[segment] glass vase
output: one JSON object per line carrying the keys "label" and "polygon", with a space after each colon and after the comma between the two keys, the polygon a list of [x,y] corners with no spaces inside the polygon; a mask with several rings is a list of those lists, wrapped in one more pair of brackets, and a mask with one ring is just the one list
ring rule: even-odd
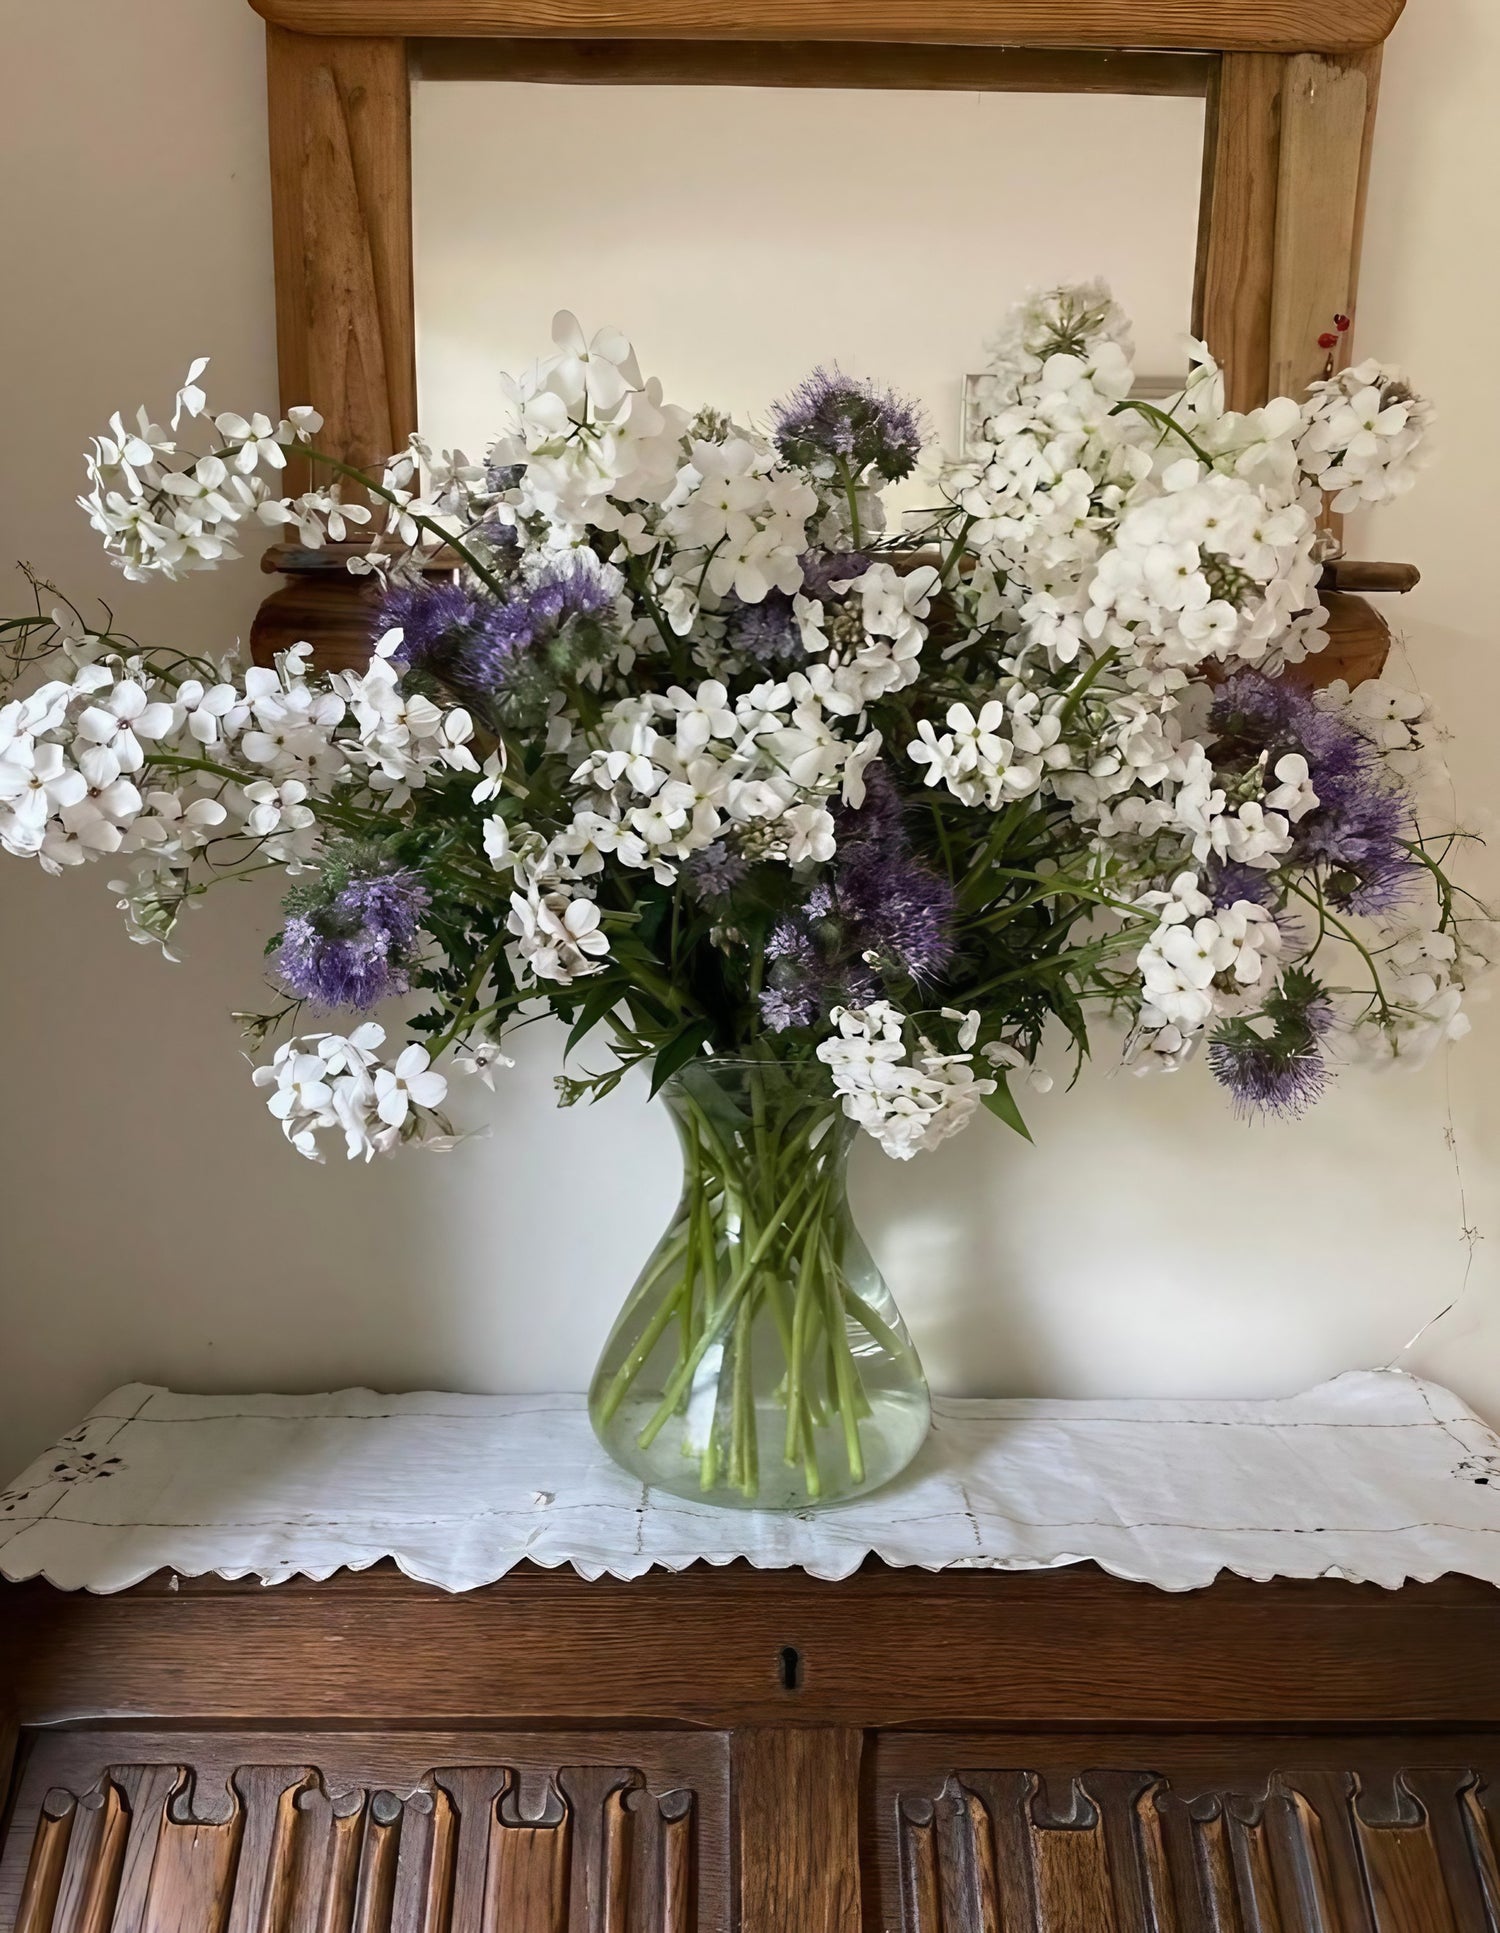
{"label": "glass vase", "polygon": [[889,1481],[911,1461],[930,1429],[930,1398],[922,1368],[889,1291],[853,1224],[847,1198],[847,1160],[854,1133],[820,1065],[719,1059],[691,1062],[661,1089],[681,1139],[685,1183],[675,1212],[614,1326],[589,1392],[592,1426],[611,1457],[651,1485],[717,1505],[799,1510],[857,1496]]}

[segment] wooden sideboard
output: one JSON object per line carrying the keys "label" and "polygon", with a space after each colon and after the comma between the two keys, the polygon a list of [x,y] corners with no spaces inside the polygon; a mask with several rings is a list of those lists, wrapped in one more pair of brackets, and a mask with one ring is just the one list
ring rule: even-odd
{"label": "wooden sideboard", "polygon": [[1463,1578],[1407,1587],[1224,1580],[1205,1590],[1169,1594],[1084,1567],[1026,1573],[893,1571],[873,1562],[840,1584],[737,1564],[621,1582],[525,1567],[493,1586],[455,1597],[410,1582],[390,1567],[274,1587],[162,1576],[111,1598],[0,1585],[0,1788],[10,1785],[0,1869],[0,1931],[62,1933],[836,1933],[1494,1933],[1500,1922],[1500,1617],[1500,1592]]}

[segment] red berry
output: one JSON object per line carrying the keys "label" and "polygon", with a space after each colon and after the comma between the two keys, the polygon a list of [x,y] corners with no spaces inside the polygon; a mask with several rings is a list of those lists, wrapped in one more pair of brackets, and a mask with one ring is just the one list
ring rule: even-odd
{"label": "red berry", "polygon": [[1330,349],[1336,346],[1340,337],[1334,332],[1324,332],[1317,337],[1318,346],[1326,349]]}
{"label": "red berry", "polygon": [[1336,314],[1334,320],[1337,330],[1341,333],[1347,331],[1351,325],[1350,319],[1347,315],[1341,314]]}

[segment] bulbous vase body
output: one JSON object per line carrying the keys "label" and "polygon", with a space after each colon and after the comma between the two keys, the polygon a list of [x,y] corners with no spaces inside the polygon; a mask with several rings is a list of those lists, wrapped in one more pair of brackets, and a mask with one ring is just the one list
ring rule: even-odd
{"label": "bulbous vase body", "polygon": [[844,1117],[821,1065],[701,1059],[672,1076],[662,1091],[681,1140],[685,1182],[675,1214],[634,1287],[604,1350],[589,1396],[592,1425],[611,1457],[651,1485],[719,1505],[799,1510],[857,1496],[886,1483],[908,1465],[930,1430],[930,1401],[925,1376],[889,1291],[852,1222],[847,1196],[847,1161],[855,1127]]}

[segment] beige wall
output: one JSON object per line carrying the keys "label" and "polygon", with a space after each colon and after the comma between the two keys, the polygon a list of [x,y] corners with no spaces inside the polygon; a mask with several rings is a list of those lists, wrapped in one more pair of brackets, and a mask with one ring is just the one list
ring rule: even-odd
{"label": "beige wall", "polygon": [[[15,1466],[113,1383],[135,1376],[199,1388],[447,1385],[466,1389],[578,1387],[633,1265],[665,1216],[676,1185],[669,1135],[637,1093],[572,1114],[550,1107],[555,1042],[535,1028],[489,1109],[494,1135],[448,1158],[316,1171],[286,1153],[252,1089],[226,1012],[255,998],[257,953],[275,906],[247,889],[192,918],[184,965],[172,969],[125,941],[99,869],[57,882],[10,860],[0,865],[4,1107],[0,1107],[0,1466]],[[1025,1149],[988,1120],[937,1156],[900,1168],[865,1150],[858,1206],[941,1388],[1082,1393],[1286,1391],[1354,1364],[1382,1362],[1458,1289],[1465,1261],[1453,1157],[1445,1145],[1450,1091],[1472,1222],[1483,1232],[1466,1301],[1422,1345],[1415,1360],[1500,1418],[1500,1196],[1495,1173],[1500,1024],[1485,1006],[1470,1041],[1421,1076],[1347,1081],[1309,1124],[1248,1130],[1230,1120],[1200,1074],[1150,1086],[1096,1072],[1033,1108],[1037,1147]],[[115,406],[168,397],[191,353],[215,352],[218,395],[238,403],[274,395],[260,35],[244,0],[52,0],[0,10],[0,544],[88,594],[111,593],[136,632],[217,646],[243,627],[263,587],[252,566],[162,593],[131,591],[110,578],[72,504],[82,440]],[[1479,378],[1466,365],[1490,354],[1495,298],[1500,12],[1489,0],[1416,0],[1391,43],[1371,202],[1361,342],[1404,361],[1446,407],[1439,467],[1366,541],[1372,554],[1415,558],[1427,580],[1401,608],[1414,669],[1448,709],[1461,794],[1478,810],[1497,799],[1492,743],[1500,681],[1489,615],[1494,490],[1485,467],[1500,439],[1493,359]]]}

